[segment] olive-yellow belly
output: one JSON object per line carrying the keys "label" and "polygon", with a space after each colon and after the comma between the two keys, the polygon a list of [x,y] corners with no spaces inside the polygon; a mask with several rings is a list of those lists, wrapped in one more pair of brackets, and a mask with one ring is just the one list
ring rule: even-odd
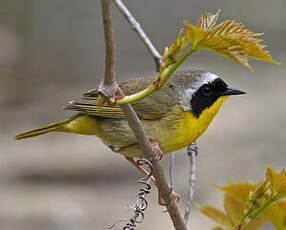
{"label": "olive-yellow belly", "polygon": [[209,125],[216,114],[227,97],[221,97],[209,108],[205,109],[198,118],[194,116],[191,112],[184,112],[179,106],[172,111],[170,115],[165,118],[165,123],[156,133],[156,137],[152,137],[152,129],[150,133],[151,139],[155,138],[154,139],[158,141],[160,147],[164,153],[166,153],[179,150],[187,146],[193,142],[206,131]]}
{"label": "olive-yellow belly", "polygon": [[[148,138],[158,143],[163,153],[166,153],[178,150],[187,146],[197,139],[208,127],[210,123],[227,97],[223,96],[218,99],[210,108],[205,108],[198,118],[194,116],[191,111],[184,112],[179,105],[176,107],[162,118],[155,120],[141,120],[144,128],[147,134]],[[142,153],[138,146],[134,146],[129,148],[121,148],[136,143],[136,139],[128,124],[126,119],[104,118],[86,115],[83,115],[66,124],[63,129],[58,131],[72,132],[74,133],[98,136],[107,146],[112,148],[114,151],[118,151],[125,156],[134,157],[141,157]]]}

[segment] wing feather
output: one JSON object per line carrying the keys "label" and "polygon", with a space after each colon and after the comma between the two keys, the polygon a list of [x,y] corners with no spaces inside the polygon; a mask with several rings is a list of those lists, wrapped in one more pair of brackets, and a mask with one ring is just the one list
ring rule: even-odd
{"label": "wing feather", "polygon": [[[163,87],[160,91],[156,92],[141,100],[131,104],[139,118],[144,119],[148,119],[152,120],[161,118],[171,109],[176,105],[176,103],[173,98],[169,88]],[[90,90],[84,97],[76,101],[72,101],[67,105],[63,108],[66,109],[76,111],[87,114],[96,116],[116,118],[120,119],[125,117],[121,109],[118,105],[113,105],[105,104],[101,105],[100,100],[97,95],[95,90]],[[120,86],[124,93],[127,95],[133,94],[147,87],[151,82],[153,78],[140,78],[126,81],[121,83]]]}

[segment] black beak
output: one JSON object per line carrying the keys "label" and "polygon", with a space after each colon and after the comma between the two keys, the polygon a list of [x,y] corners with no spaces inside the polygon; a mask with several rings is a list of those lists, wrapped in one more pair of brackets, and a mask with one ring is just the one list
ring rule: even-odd
{"label": "black beak", "polygon": [[226,91],[222,92],[221,92],[219,96],[224,96],[235,95],[246,94],[246,92],[239,89],[233,88],[229,86],[228,86]]}

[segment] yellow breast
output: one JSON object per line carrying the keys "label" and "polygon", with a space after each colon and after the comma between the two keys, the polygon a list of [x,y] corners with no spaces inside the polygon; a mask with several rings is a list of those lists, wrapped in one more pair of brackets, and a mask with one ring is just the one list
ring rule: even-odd
{"label": "yellow breast", "polygon": [[[165,153],[176,151],[187,146],[197,139],[208,127],[210,123],[227,97],[223,96],[218,99],[210,108],[206,108],[200,115],[199,118],[194,116],[190,111],[184,112],[179,105],[164,117],[157,120],[141,120],[145,130],[149,138],[158,142],[161,150]],[[117,146],[118,148],[126,146],[137,142],[137,141],[132,131],[129,127],[127,122],[125,119],[99,118],[95,116],[77,114],[58,130],[56,131],[61,131],[89,135],[95,135],[100,137],[107,146]],[[142,153],[139,147],[135,146],[119,152],[125,156],[140,157]]]}
{"label": "yellow breast", "polygon": [[205,109],[198,118],[194,116],[191,112],[184,112],[178,107],[173,113],[174,116],[179,117],[178,121],[171,131],[169,130],[163,134],[164,138],[161,139],[161,143],[160,148],[161,146],[163,152],[166,153],[178,150],[187,146],[193,142],[205,131],[227,97],[223,96],[218,99],[211,107]]}

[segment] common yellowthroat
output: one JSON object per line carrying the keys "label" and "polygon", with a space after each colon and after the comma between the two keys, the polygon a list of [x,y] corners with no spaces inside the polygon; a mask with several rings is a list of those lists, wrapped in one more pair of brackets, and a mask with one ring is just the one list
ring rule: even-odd
{"label": "common yellowthroat", "polygon": [[[162,89],[132,104],[135,111],[140,119],[149,139],[158,143],[160,148],[164,154],[170,152],[175,151],[187,146],[193,142],[205,131],[227,97],[231,95],[245,94],[244,91],[230,87],[223,80],[213,73],[196,70],[182,70],[174,73]],[[119,106],[113,106],[105,104],[100,107],[98,105],[99,98],[95,96],[94,91],[89,91],[81,100],[71,102],[63,108],[79,112],[62,121],[46,125],[18,135],[17,134],[16,139],[21,139],[35,136],[54,131],[66,132],[89,135],[96,135],[102,140],[104,144],[111,148],[114,152],[118,152],[126,157],[141,157],[142,153],[138,145],[135,137],[124,116]],[[147,87],[152,82],[153,78],[139,78],[122,82],[120,86],[125,95],[133,94]]]}

